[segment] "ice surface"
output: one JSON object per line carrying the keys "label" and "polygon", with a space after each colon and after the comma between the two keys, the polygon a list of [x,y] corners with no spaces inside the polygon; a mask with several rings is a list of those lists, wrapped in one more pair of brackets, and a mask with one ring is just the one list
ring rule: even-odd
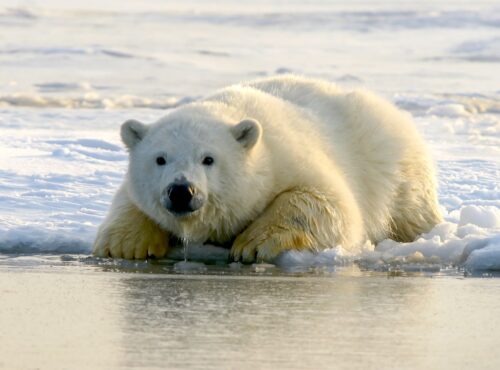
{"label": "ice surface", "polygon": [[203,245],[199,244],[191,244],[186,248],[181,246],[172,248],[169,250],[166,257],[176,260],[181,260],[185,258],[189,260],[194,259],[210,263],[223,262],[229,261],[229,249],[207,244]]}
{"label": "ice surface", "polygon": [[[172,108],[231,83],[277,73],[293,72],[324,78],[349,87],[362,86],[373,89],[411,113],[434,153],[439,173],[439,197],[446,221],[412,243],[401,244],[386,239],[377,246],[367,244],[361,254],[351,255],[334,245],[320,253],[288,252],[273,263],[289,269],[330,268],[356,262],[368,268],[383,269],[429,270],[459,265],[469,270],[500,270],[500,67],[500,8],[497,2],[352,2],[298,1],[216,2],[124,1],[119,5],[91,0],[84,2],[4,0],[0,6],[0,33],[6,41],[0,47],[0,253],[89,253],[95,233],[126,170],[127,154],[119,139],[119,125],[129,117],[151,123]],[[227,261],[228,250],[213,246],[190,248],[189,259],[207,262]],[[172,250],[169,257],[183,260],[181,250]]]}
{"label": "ice surface", "polygon": [[185,273],[202,272],[206,270],[207,269],[204,263],[199,262],[185,261],[181,261],[174,264],[174,270],[178,272]]}
{"label": "ice surface", "polygon": [[462,260],[465,261],[465,267],[469,270],[491,270],[496,271],[500,270],[500,237],[498,234],[497,236],[480,240],[477,240],[468,244],[464,250]]}

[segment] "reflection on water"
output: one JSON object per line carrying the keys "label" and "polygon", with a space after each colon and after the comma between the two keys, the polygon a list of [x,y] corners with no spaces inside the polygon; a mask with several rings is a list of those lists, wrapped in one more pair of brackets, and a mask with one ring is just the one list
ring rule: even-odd
{"label": "reflection on water", "polygon": [[287,274],[270,269],[262,271],[249,267],[233,271],[227,267],[210,267],[202,274],[176,274],[160,265],[140,273],[132,273],[115,263],[114,272],[97,264],[42,258],[0,258],[0,368],[115,368],[119,367],[233,369],[285,368],[290,369],[352,368],[375,369],[444,369],[499,368],[500,362],[494,351],[500,338],[500,280],[437,275],[415,275],[395,277],[380,273],[364,273],[353,267],[331,272],[308,274]]}

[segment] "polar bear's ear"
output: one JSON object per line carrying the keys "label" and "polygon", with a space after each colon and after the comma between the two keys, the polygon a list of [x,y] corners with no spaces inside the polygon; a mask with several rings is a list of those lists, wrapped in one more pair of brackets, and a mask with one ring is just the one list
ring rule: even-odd
{"label": "polar bear's ear", "polygon": [[262,128],[258,121],[251,119],[246,119],[231,128],[231,131],[234,137],[243,147],[247,149],[252,149],[259,140],[261,136],[262,132]]}
{"label": "polar bear's ear", "polygon": [[133,149],[137,143],[139,143],[143,138],[147,131],[147,126],[144,124],[136,120],[128,120],[122,124],[121,129],[121,137],[123,142],[129,149]]}

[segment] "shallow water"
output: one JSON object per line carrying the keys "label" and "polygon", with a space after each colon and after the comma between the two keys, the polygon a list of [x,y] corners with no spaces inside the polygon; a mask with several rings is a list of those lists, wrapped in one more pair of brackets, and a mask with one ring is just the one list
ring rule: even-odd
{"label": "shallow water", "polygon": [[466,278],[455,270],[450,272],[401,274],[361,271],[355,266],[290,274],[269,266],[260,269],[250,266],[236,269],[225,266],[208,266],[204,273],[176,273],[170,264],[101,260],[77,255],[31,256],[3,256],[0,260],[0,289],[2,300],[0,323],[0,368],[104,368],[249,369],[381,369],[497,369],[500,365],[496,350],[500,335],[500,279]]}
{"label": "shallow water", "polygon": [[217,0],[212,1],[124,0],[119,2],[43,0],[2,0],[0,4],[0,194],[0,253],[89,253],[98,227],[107,213],[112,197],[122,181],[127,167],[128,157],[119,137],[120,124],[131,117],[150,124],[169,112],[170,108],[212,93],[216,89],[241,81],[290,72],[326,79],[346,88],[361,87],[374,90],[410,113],[432,151],[438,167],[439,199],[446,222],[410,245],[386,242],[381,247],[383,260],[420,253],[424,258],[446,264],[462,263],[462,253],[471,243],[490,244],[483,252],[473,251],[467,267],[500,270],[500,192],[498,186],[500,175],[500,80],[498,71],[500,56],[500,6],[497,1],[419,1],[357,0],[349,3],[337,0],[286,1],[276,0],[239,1]]}

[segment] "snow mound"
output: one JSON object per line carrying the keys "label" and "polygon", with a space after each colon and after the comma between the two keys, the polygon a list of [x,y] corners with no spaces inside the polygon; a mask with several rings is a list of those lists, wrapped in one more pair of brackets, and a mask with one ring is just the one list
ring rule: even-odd
{"label": "snow mound", "polygon": [[22,254],[41,253],[62,253],[85,254],[91,252],[91,243],[90,239],[92,234],[84,225],[68,222],[64,230],[59,224],[56,228],[49,223],[45,223],[34,225],[27,225],[8,228],[0,228],[0,253],[18,253]]}
{"label": "snow mound", "polygon": [[472,272],[475,271],[482,271],[486,270],[491,271],[500,271],[500,234],[494,237],[472,242],[465,247],[462,258],[465,261],[464,264],[465,269]]}
{"label": "snow mound", "polygon": [[428,111],[428,113],[432,115],[452,117],[457,117],[466,116],[469,114],[466,110],[464,106],[460,104],[442,104],[444,105],[440,105],[433,107],[431,107]]}
{"label": "snow mound", "polygon": [[473,224],[485,228],[496,228],[500,227],[500,211],[497,207],[489,206],[476,206],[470,205],[462,208],[460,212],[460,218],[459,225]]}
{"label": "snow mound", "polygon": [[381,242],[371,250],[366,250],[360,255],[358,260],[361,265],[371,269],[388,269],[394,267],[405,269],[409,267],[414,268],[419,266],[423,269],[432,266],[439,268],[451,266],[456,267],[464,267],[469,271],[490,270],[500,270],[500,251],[499,246],[500,230],[497,218],[499,209],[495,207],[484,207],[466,206],[460,209],[460,223],[444,222],[438,225],[428,233],[421,235],[415,242],[401,243],[388,239]]}
{"label": "snow mound", "polygon": [[176,107],[192,100],[191,98],[177,98],[173,97],[160,99],[153,99],[140,97],[131,95],[111,96],[102,96],[95,92],[88,92],[82,96],[66,97],[56,97],[41,95],[34,93],[19,93],[0,95],[0,107],[26,107],[49,108],[67,108],[104,109],[141,108],[167,109]]}

